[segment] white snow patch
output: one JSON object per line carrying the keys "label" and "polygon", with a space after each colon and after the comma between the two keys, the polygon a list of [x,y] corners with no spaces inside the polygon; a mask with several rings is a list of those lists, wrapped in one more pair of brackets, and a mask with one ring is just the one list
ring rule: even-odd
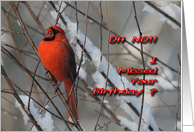
{"label": "white snow patch", "polygon": [[[34,103],[31,99],[30,102],[30,109],[29,109],[30,111],[27,110],[28,105],[28,101],[29,97],[24,95],[21,95],[19,96],[23,103],[25,107],[25,110],[29,112],[30,112],[30,113],[34,118],[37,122],[38,125],[45,131],[50,131],[54,130],[53,121],[53,120],[50,113],[46,111],[45,115],[43,116],[45,117],[41,117],[41,114],[38,113],[38,109],[34,107]],[[19,108],[22,113],[25,125],[27,124],[27,122],[29,119],[28,115],[27,115],[21,106],[19,102],[15,99],[15,106]],[[37,131],[37,129],[35,127],[31,130]]]}
{"label": "white snow patch", "polygon": [[[180,23],[181,23],[181,9],[178,5],[174,4],[171,2],[167,5],[163,6],[159,7],[160,6],[154,5],[156,6],[170,16],[176,20]],[[144,7],[142,11],[146,11],[152,14],[159,14],[160,16],[159,21],[166,22],[170,25],[175,29],[179,29],[180,27],[169,19],[163,15],[153,8],[147,4],[148,3],[142,2],[144,3]]]}
{"label": "white snow patch", "polygon": [[[107,103],[109,103],[109,101],[104,99],[104,102],[106,106],[109,110],[111,110],[111,106]],[[110,119],[111,117],[111,116],[105,109],[104,112],[105,116],[106,114]]]}
{"label": "white snow patch", "polygon": [[[177,121],[177,131],[181,131],[181,121]],[[176,125],[175,123],[174,130],[176,129]]]}
{"label": "white snow patch", "polygon": [[16,20],[19,26],[21,27],[21,25],[19,21],[20,20]]}
{"label": "white snow patch", "polygon": [[[79,75],[82,79],[86,81],[86,77],[87,75],[85,70],[81,67],[80,66]],[[77,64],[77,70],[78,72],[78,67],[79,67]]]}

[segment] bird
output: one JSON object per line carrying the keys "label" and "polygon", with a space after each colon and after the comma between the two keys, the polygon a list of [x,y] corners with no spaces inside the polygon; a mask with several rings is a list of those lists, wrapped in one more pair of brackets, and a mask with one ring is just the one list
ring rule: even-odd
{"label": "bird", "polygon": [[[68,42],[68,40],[65,35],[65,31],[59,27],[57,26],[51,26],[47,29],[48,33],[48,34],[44,36],[43,40],[40,43],[38,47],[38,51],[40,59],[44,67],[54,76],[57,81],[62,82],[64,83],[65,89],[65,97],[67,101],[69,97],[69,99],[68,103],[73,113],[79,122],[78,110],[77,109],[75,98],[74,91],[72,88],[74,83],[76,78],[76,69],[75,56],[74,52],[72,48]],[[71,121],[71,118],[68,112],[68,120]],[[69,126],[73,127],[72,125]],[[72,93],[71,90],[71,88],[72,89]]]}

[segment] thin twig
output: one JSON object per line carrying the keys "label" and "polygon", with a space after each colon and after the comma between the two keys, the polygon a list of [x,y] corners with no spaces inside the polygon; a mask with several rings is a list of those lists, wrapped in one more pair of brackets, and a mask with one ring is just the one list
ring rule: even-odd
{"label": "thin twig", "polygon": [[[7,101],[11,104],[17,109],[21,112],[19,108],[15,106],[16,105],[9,100],[3,96],[1,94],[1,98],[5,99]],[[13,92],[12,93],[13,95]]]}
{"label": "thin twig", "polygon": [[[38,19],[35,15],[26,1],[23,2],[30,13],[33,18],[36,22],[42,32],[42,33],[46,35],[46,31],[44,29],[42,25]],[[40,11],[39,13],[41,14]]]}
{"label": "thin twig", "polygon": [[[31,86],[30,92],[29,93],[30,98],[31,96],[32,90],[34,85],[34,81],[33,79]],[[40,61],[38,61],[38,63],[35,69],[34,73],[36,73],[37,70],[40,63]],[[29,97],[28,104],[28,108],[27,106],[29,112],[30,108],[30,99]],[[35,77],[35,75],[32,76]]]}
{"label": "thin twig", "polygon": [[43,3],[40,9],[36,18],[39,19],[39,17],[43,8],[44,4],[45,3]]}
{"label": "thin twig", "polygon": [[146,3],[150,6],[152,7],[163,15],[167,18],[173,22],[178,26],[181,27],[181,24],[176,20],[167,14],[156,6],[152,3],[149,1],[145,1],[145,3]]}
{"label": "thin twig", "polygon": [[[6,32],[10,32],[8,30],[16,23],[13,23],[10,27],[6,28],[8,29],[6,30],[1,29],[1,31],[5,31],[2,33],[1,32],[1,36]],[[5,17],[6,17],[5,13],[4,16]]]}
{"label": "thin twig", "polygon": [[[12,50],[17,50],[22,53],[26,53],[34,55],[36,55],[36,54],[30,51],[24,50],[24,48],[22,49],[23,48],[20,49],[6,43],[2,41],[1,40],[1,44],[8,47],[14,49]],[[26,47],[26,49],[27,49],[27,48]]]}
{"label": "thin twig", "polygon": [[52,27],[52,23],[44,16],[36,9],[34,10],[36,11],[49,23]]}
{"label": "thin twig", "polygon": [[[76,11],[76,15],[75,13],[76,17],[77,27],[77,33],[78,35],[78,31],[79,27],[78,29],[79,24],[77,12],[77,10]],[[77,2],[75,0],[75,8],[77,9]]]}
{"label": "thin twig", "polygon": [[44,80],[49,81],[48,79],[43,78],[43,77],[33,73],[33,72],[28,69],[21,64],[11,53],[2,46],[1,47],[1,51],[15,63],[26,72],[34,75]]}
{"label": "thin twig", "polygon": [[83,59],[83,55],[85,47],[87,35],[87,18],[89,7],[90,2],[88,2],[86,14],[86,24],[85,35],[83,48],[82,48],[80,62],[78,68],[77,74],[76,77],[77,75],[77,79],[76,90],[79,82],[79,73]]}
{"label": "thin twig", "polygon": [[1,34],[1,35],[6,32],[17,34],[20,34],[25,35],[25,33],[18,32],[10,31],[2,29],[0,30],[4,32]]}
{"label": "thin twig", "polygon": [[178,128],[177,127],[178,116],[179,104],[179,91],[180,87],[179,86],[180,74],[179,74],[181,70],[181,63],[180,59],[179,54],[177,54],[180,68],[179,67],[178,80],[177,93],[177,110],[175,114],[176,116],[176,121],[175,125],[176,123],[175,127],[175,131],[177,131]]}
{"label": "thin twig", "polygon": [[17,9],[20,1],[17,1],[16,6]]}
{"label": "thin twig", "polygon": [[[108,40],[107,51],[107,65],[108,63],[107,68],[107,73],[105,87],[105,91],[107,88],[108,81],[109,67],[109,42]],[[95,131],[96,131],[97,125],[100,118],[100,117],[102,110],[103,107],[102,106],[104,102],[105,95],[104,95],[102,100],[101,103],[101,107],[97,120],[94,130]],[[108,31],[108,38],[110,38],[110,28],[109,24],[108,11],[107,3],[105,0],[106,10],[107,17]]]}
{"label": "thin twig", "polygon": [[[101,2],[101,0],[99,4],[100,8],[100,14],[101,18],[100,31],[100,41],[101,39],[100,44],[100,50],[102,53],[102,39],[103,41],[102,32],[102,26],[103,16],[102,11]],[[101,56],[101,64],[102,62],[102,54]]]}
{"label": "thin twig", "polygon": [[63,1],[61,1],[59,7],[57,15],[55,22],[54,26],[55,25],[56,26],[58,22],[60,11],[61,6]]}
{"label": "thin twig", "polygon": [[[91,4],[95,11],[98,13],[99,16],[101,17],[102,12],[98,10],[98,7],[92,1]],[[103,23],[100,23],[105,25],[107,25],[107,22],[104,20],[104,18],[102,20]],[[101,3],[101,1],[100,2]],[[101,5],[100,6],[101,6]],[[100,8],[101,8],[101,7]],[[101,10],[101,9],[100,9]]]}
{"label": "thin twig", "polygon": [[[35,31],[41,35],[45,35],[43,33],[35,29],[29,25],[25,23],[24,23],[26,27],[27,27]],[[17,20],[18,20],[17,17],[16,17],[7,11],[2,7],[0,8],[8,14],[8,15]]]}
{"label": "thin twig", "polygon": [[[140,131],[141,121],[143,113],[144,96],[145,86],[145,85],[143,82],[143,86],[142,99],[141,106],[139,118],[138,129],[138,131]],[[139,23],[137,17],[135,5],[135,3],[133,0],[134,14],[135,16],[134,17],[136,21],[137,26],[139,31],[139,35],[142,36],[142,33],[140,29]],[[143,69],[145,69],[145,66],[143,52],[143,46],[141,42],[141,49],[140,53],[142,58]],[[145,80],[145,73],[143,73],[143,80]]]}

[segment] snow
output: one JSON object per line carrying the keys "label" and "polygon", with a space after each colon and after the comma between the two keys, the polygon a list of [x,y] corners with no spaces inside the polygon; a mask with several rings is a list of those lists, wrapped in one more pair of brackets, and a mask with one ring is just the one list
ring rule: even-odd
{"label": "snow", "polygon": [[44,4],[44,7],[47,8],[47,6],[48,5]]}
{"label": "snow", "polygon": [[[111,106],[107,103],[109,103],[109,101],[104,99],[105,106],[110,110],[111,110]],[[104,110],[104,114],[110,118],[111,118],[111,116],[108,112]]]}
{"label": "snow", "polygon": [[3,67],[3,60],[1,56],[1,64]]}
{"label": "snow", "polygon": [[[170,16],[176,20],[180,23],[181,23],[181,9],[178,5],[174,4],[171,1],[168,5],[162,6],[161,7],[156,5],[154,6],[156,6]],[[144,3],[144,7],[142,11],[146,11],[152,14],[159,14],[160,16],[159,21],[166,22],[170,25],[175,29],[179,29],[180,27],[176,25],[176,24],[166,17],[153,8],[147,4],[148,3],[142,2]]]}
{"label": "snow", "polygon": [[14,116],[14,119],[17,120],[19,118],[16,116]]}
{"label": "snow", "polygon": [[20,20],[16,20],[19,26],[21,27],[21,25],[19,21]]}
{"label": "snow", "polygon": [[[30,112],[30,113],[34,118],[37,122],[38,125],[45,131],[50,131],[54,130],[53,121],[53,120],[50,113],[46,111],[46,112],[42,118],[41,114],[38,113],[38,109],[34,107],[34,103],[31,99],[30,102],[30,111],[28,111],[28,101],[29,97],[24,95],[21,95],[19,96],[23,103],[25,107],[25,110],[29,112]],[[26,125],[29,119],[28,115],[25,112],[18,101],[15,98],[15,106],[19,108],[22,113],[24,121],[25,126]],[[32,130],[34,131],[38,131],[37,130],[34,126]]]}
{"label": "snow", "polygon": [[[177,131],[181,131],[181,121],[177,121]],[[176,129],[176,125],[175,123],[174,130]]]}
{"label": "snow", "polygon": [[[80,68],[79,73],[79,77],[80,77],[84,80],[86,81],[86,75],[87,75],[85,70],[81,67]],[[77,64],[77,70],[78,72],[78,67],[79,67]]]}
{"label": "snow", "polygon": [[132,131],[137,131],[138,127],[138,125],[136,123],[132,122],[125,117],[118,115],[117,116],[117,117],[120,121],[121,127],[124,129],[126,127]]}
{"label": "snow", "polygon": [[2,112],[5,114],[3,115],[7,115],[7,111]]}

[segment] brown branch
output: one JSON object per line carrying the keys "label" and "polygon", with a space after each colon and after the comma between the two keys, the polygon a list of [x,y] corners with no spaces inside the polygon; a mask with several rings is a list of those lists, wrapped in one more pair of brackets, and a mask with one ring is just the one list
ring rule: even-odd
{"label": "brown branch", "polygon": [[52,26],[51,22],[44,16],[36,9],[34,10],[37,11],[48,23]]}
{"label": "brown branch", "polygon": [[60,13],[61,4],[62,6],[62,0],[61,3],[60,3],[57,15],[55,23],[55,25],[57,25],[59,18],[59,13],[61,15],[68,6],[67,4],[66,6]]}
{"label": "brown branch", "polygon": [[[16,34],[20,34],[25,35],[24,33],[11,31],[6,30],[2,29],[0,30],[4,32],[2,33],[7,32]],[[1,33],[1,35],[2,35],[2,34]]]}
{"label": "brown branch", "polygon": [[[101,39],[100,44],[100,50],[102,53],[102,39],[103,41],[102,32],[102,28],[101,24],[102,26],[103,17],[101,4],[101,0],[99,4],[100,8],[100,14],[101,18],[100,31],[100,41]],[[102,54],[101,56],[101,64],[102,62]]]}
{"label": "brown branch", "polygon": [[181,63],[180,59],[179,54],[177,54],[180,68],[179,67],[178,80],[177,93],[177,110],[175,114],[176,116],[176,121],[175,125],[176,123],[175,127],[175,131],[177,131],[177,126],[178,116],[179,102],[179,91],[180,87],[179,86],[180,74],[179,74],[181,70]]}
{"label": "brown branch", "polygon": [[40,9],[36,18],[39,19],[39,17],[43,8],[44,4],[45,3],[43,3]]}
{"label": "brown branch", "polygon": [[145,1],[145,3],[146,3],[153,8],[159,12],[167,18],[176,24],[177,26],[181,27],[181,24],[176,20],[172,17],[167,14],[156,6],[151,2],[149,1]]}
{"label": "brown branch", "polygon": [[[16,105],[9,100],[3,96],[1,94],[1,98],[5,99],[5,100],[11,104],[17,109],[21,112],[19,108],[15,106]],[[13,95],[13,92],[12,93]]]}
{"label": "brown branch", "polygon": [[[54,3],[51,1],[49,1],[50,4],[54,9],[57,13],[58,12],[57,8],[56,8]],[[59,14],[59,17],[65,25],[67,24],[61,14]]]}
{"label": "brown branch", "polygon": [[87,18],[89,7],[90,2],[88,2],[86,13],[86,25],[85,34],[84,43],[82,48],[80,62],[78,67],[77,76],[76,74],[77,78],[76,90],[79,82],[79,73],[83,59],[83,55],[85,47],[86,41],[87,36],[86,38],[87,34]]}
{"label": "brown branch", "polygon": [[[6,32],[10,32],[8,30],[16,23],[13,23],[10,27],[6,28],[8,29],[6,30],[1,29],[1,31],[5,31],[2,33],[1,32],[1,36]],[[3,16],[6,17],[6,15]]]}
{"label": "brown branch", "polygon": [[[31,86],[30,92],[29,93],[30,98],[31,96],[32,90],[34,85],[34,81],[33,79]],[[40,63],[40,61],[38,61],[38,63],[35,69],[34,73],[36,73],[37,70]],[[29,112],[30,108],[30,99],[29,97],[28,104],[28,108],[27,106]],[[35,77],[35,76],[36,75],[32,76]]]}
{"label": "brown branch", "polygon": [[26,1],[23,2],[28,10],[35,21],[44,35],[46,35],[46,31],[44,29],[42,25],[38,19],[35,15],[33,11],[32,11],[30,7]]}
{"label": "brown branch", "polygon": [[38,55],[38,51],[34,43],[31,39],[29,34],[26,28],[20,15],[13,2],[10,1],[10,3],[19,21],[24,32],[26,37],[29,41],[36,54]]}
{"label": "brown branch", "polygon": [[[14,49],[12,50],[17,50],[22,53],[26,53],[34,55],[37,55],[35,53],[30,51],[24,50],[24,47],[23,49],[21,48],[17,48],[2,41],[1,40],[1,44],[8,47]],[[9,51],[11,51],[10,49]],[[37,61],[38,61],[38,60],[37,59]]]}
{"label": "brown branch", "polygon": [[[75,13],[76,17],[77,27],[77,33],[78,35],[78,31],[79,27],[78,29],[79,24],[77,12],[77,10],[76,11],[76,15]],[[75,8],[77,9],[77,2],[75,0]]]}
{"label": "brown branch", "polygon": [[[145,85],[143,82],[143,86],[142,99],[141,106],[139,118],[138,129],[139,132],[140,130],[141,124],[142,114],[143,116],[143,111],[144,97],[145,93],[144,95],[145,89]],[[139,31],[139,35],[142,36],[142,33],[140,29],[139,23],[137,17],[135,5],[135,2],[133,1],[134,15],[134,17],[136,21],[137,26]],[[143,53],[143,46],[141,41],[141,49],[140,53],[142,58],[143,69],[145,69],[145,65]],[[145,73],[143,73],[143,80],[145,80]]]}
{"label": "brown branch", "polygon": [[[108,40],[107,51],[107,65],[108,63],[107,68],[107,73],[105,85],[105,91],[107,88],[108,81],[109,67],[109,42]],[[104,102],[105,95],[104,95],[102,100],[101,103],[101,107],[97,120],[94,130],[95,131],[96,131],[97,125],[100,118],[100,117],[102,110],[102,106]],[[105,0],[106,10],[107,17],[108,31],[108,38],[110,38],[110,28],[109,24],[108,11],[107,3]]]}
{"label": "brown branch", "polygon": [[20,63],[11,53],[2,46],[1,47],[1,51],[15,63],[26,72],[34,75],[44,80],[48,81],[48,79],[43,78],[43,77],[33,73],[33,72],[29,70]]}
{"label": "brown branch", "polygon": [[[25,23],[24,23],[26,27],[27,27],[33,30],[42,35],[44,35],[44,34],[37,30]],[[8,15],[17,20],[18,20],[17,17],[16,17],[7,11],[2,7],[0,8],[8,14]]]}
{"label": "brown branch", "polygon": [[59,17],[60,11],[61,6],[63,1],[61,1],[59,7],[57,15],[55,22],[55,27],[57,25]]}

